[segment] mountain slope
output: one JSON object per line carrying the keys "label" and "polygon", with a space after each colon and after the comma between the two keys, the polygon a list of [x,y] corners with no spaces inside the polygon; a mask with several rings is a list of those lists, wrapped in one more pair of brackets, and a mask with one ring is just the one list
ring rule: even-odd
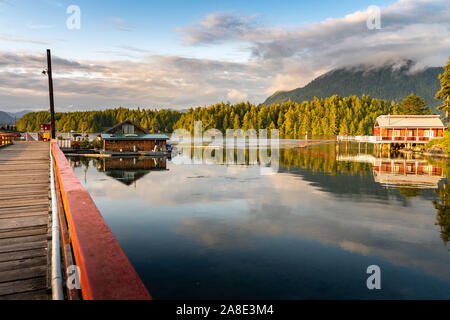
{"label": "mountain slope", "polygon": [[1,111],[0,112],[0,123],[3,124],[12,124],[14,121],[13,117],[11,117],[8,113]]}
{"label": "mountain slope", "polygon": [[376,98],[399,102],[411,93],[421,96],[427,101],[427,105],[434,107],[439,106],[439,101],[435,100],[434,96],[440,87],[438,76],[443,70],[443,68],[437,67],[431,67],[415,73],[408,72],[412,66],[412,62],[407,62],[404,67],[396,69],[391,66],[382,67],[377,69],[370,69],[361,67],[336,69],[325,74],[315,79],[304,87],[295,89],[290,91],[277,92],[268,98],[263,104],[268,105],[275,103],[279,103],[290,100],[296,102],[300,102],[314,99],[314,97],[323,98],[329,97],[335,94],[342,96],[369,94],[371,97]]}
{"label": "mountain slope", "polygon": [[14,112],[8,112],[8,113],[12,118],[16,117],[16,119],[19,119],[24,115],[28,113],[33,112],[34,111],[28,110],[22,110],[24,111]]}

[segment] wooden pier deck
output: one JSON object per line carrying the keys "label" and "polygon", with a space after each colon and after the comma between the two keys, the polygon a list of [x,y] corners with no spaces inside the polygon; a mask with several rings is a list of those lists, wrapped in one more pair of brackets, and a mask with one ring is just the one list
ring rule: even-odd
{"label": "wooden pier deck", "polygon": [[49,248],[49,228],[50,224],[49,215],[49,143],[41,142],[14,142],[14,144],[0,149],[0,299],[49,299],[50,295],[47,291],[49,284],[48,276],[49,270],[48,254]]}

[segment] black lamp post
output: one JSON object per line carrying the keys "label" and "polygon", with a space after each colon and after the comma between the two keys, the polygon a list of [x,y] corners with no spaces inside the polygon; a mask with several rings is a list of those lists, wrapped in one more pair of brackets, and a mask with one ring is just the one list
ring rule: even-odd
{"label": "black lamp post", "polygon": [[47,49],[47,70],[43,72],[44,76],[46,73],[48,77],[49,87],[49,98],[50,104],[51,124],[51,135],[52,139],[55,139],[56,137],[55,115],[54,108],[53,84],[52,77],[51,58],[51,54],[50,49]]}

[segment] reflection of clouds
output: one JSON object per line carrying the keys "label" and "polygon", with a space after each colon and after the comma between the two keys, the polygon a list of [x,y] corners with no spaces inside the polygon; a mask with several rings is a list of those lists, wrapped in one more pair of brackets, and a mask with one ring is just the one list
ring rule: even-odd
{"label": "reflection of clouds", "polygon": [[[251,246],[251,242],[246,233],[242,232],[236,224],[224,222],[218,225],[217,220],[205,218],[185,218],[182,223],[175,231],[175,232],[195,239],[207,247],[219,248],[224,247],[247,247]],[[198,229],[203,231],[201,233],[197,233]]]}
{"label": "reflection of clouds", "polygon": [[[430,203],[417,200],[408,209],[400,204],[375,204],[371,203],[369,207],[362,202],[353,202],[338,200],[314,189],[305,182],[288,175],[277,175],[272,178],[273,192],[257,195],[246,195],[251,199],[248,211],[240,213],[240,219],[224,224],[211,219],[208,224],[195,218],[189,219],[188,225],[184,219],[177,231],[195,239],[207,246],[223,246],[230,243],[239,245],[238,239],[246,237],[245,246],[248,246],[248,235],[267,236],[295,236],[312,240],[328,245],[338,246],[347,251],[365,255],[385,258],[393,264],[410,268],[419,268],[430,274],[444,278],[449,277],[448,260],[448,253],[443,246],[434,223],[435,217]],[[223,240],[226,234],[230,239]],[[234,228],[229,224],[234,222]]]}
{"label": "reflection of clouds", "polygon": [[[264,191],[267,184],[260,174],[259,167],[249,167],[233,165],[229,166],[197,165],[175,165],[168,163],[169,172],[152,171],[142,179],[138,180],[135,185],[127,186],[120,183],[109,177],[105,180],[106,175],[90,167],[86,187],[94,198],[107,196],[116,200],[130,201],[143,203],[153,206],[177,206],[185,204],[190,204],[216,202],[222,202],[239,199],[246,199],[249,192],[254,193]],[[236,181],[246,183],[236,185]]]}
{"label": "reflection of clouds", "polygon": [[[448,251],[444,248],[435,224],[435,212],[430,201],[425,201],[420,198],[411,199],[410,206],[406,207],[400,201],[392,199],[381,202],[366,201],[370,195],[363,195],[356,200],[335,198],[332,193],[325,192],[305,181],[299,175],[279,174],[268,176],[261,176],[258,167],[176,165],[168,163],[169,172],[152,172],[136,183],[136,189],[132,186],[128,187],[114,180],[98,181],[106,177],[90,167],[87,188],[94,198],[106,201],[111,199],[133,203],[137,206],[148,207],[150,212],[158,213],[158,208],[170,206],[176,207],[181,224],[174,226],[175,232],[196,240],[209,248],[220,248],[234,246],[252,247],[252,236],[271,237],[287,236],[313,240],[326,245],[336,246],[350,252],[385,258],[394,265],[422,269],[429,274],[445,278],[450,276]],[[203,177],[195,179],[191,177]]]}

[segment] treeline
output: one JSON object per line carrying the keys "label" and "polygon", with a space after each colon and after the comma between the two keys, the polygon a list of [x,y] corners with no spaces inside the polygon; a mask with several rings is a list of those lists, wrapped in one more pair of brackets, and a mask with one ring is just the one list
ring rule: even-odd
{"label": "treeline", "polygon": [[357,97],[353,96],[343,98],[336,95],[325,99],[316,99],[299,103],[287,101],[281,104],[274,104],[268,107],[262,105],[256,106],[247,102],[233,105],[225,104],[217,104],[212,106],[193,109],[182,115],[173,128],[184,128],[193,131],[193,122],[202,120],[204,129],[215,128],[223,132],[227,129],[235,129],[239,128],[246,130],[250,128],[259,129],[280,129],[280,135],[294,137],[308,133],[311,136],[332,136],[338,134],[363,135],[372,133],[374,121],[381,114],[392,114],[399,113],[399,106],[394,103],[389,103],[383,100],[375,99],[368,96]]}
{"label": "treeline", "polygon": [[[361,135],[372,134],[375,119],[381,114],[400,114],[400,106],[393,102],[372,98],[368,95],[344,97],[335,95],[325,99],[316,99],[299,103],[289,101],[281,104],[276,103],[270,106],[249,104],[249,102],[236,104],[222,103],[204,107],[192,108],[185,112],[163,109],[159,110],[118,108],[99,111],[56,113],[56,123],[58,131],[65,132],[75,131],[80,132],[100,132],[109,127],[128,119],[133,121],[153,132],[162,132],[171,133],[174,129],[183,128],[193,132],[194,121],[203,121],[203,129],[216,128],[223,132],[227,129],[279,129],[282,137],[294,137],[303,135],[318,136],[351,135]],[[17,126],[19,130],[28,131],[39,131],[40,123],[50,121],[49,112],[37,112],[27,114],[18,120]]]}
{"label": "treeline", "polygon": [[[72,130],[78,132],[101,132],[105,129],[113,126],[125,120],[132,120],[143,127],[153,132],[172,132],[175,123],[179,120],[181,113],[177,111],[163,109],[159,110],[139,109],[130,109],[119,107],[121,108],[109,109],[101,111],[87,111],[59,113],[55,114],[56,127],[59,132],[69,132]],[[50,123],[50,116],[49,112],[42,111],[38,112],[27,113],[17,121],[17,129],[23,131],[39,131],[41,123]]]}

